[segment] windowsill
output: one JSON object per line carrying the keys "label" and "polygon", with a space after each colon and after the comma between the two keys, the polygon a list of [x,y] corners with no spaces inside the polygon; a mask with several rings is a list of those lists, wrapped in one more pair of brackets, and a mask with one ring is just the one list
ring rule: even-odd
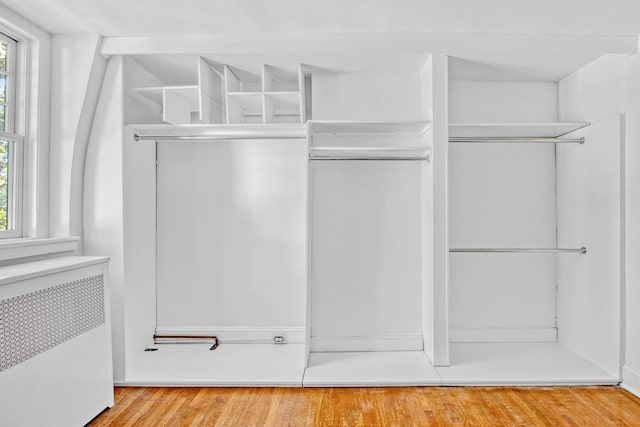
{"label": "windowsill", "polygon": [[75,251],[78,247],[78,243],[81,237],[75,236],[70,237],[46,238],[24,238],[0,240],[0,261],[43,255],[52,254]]}

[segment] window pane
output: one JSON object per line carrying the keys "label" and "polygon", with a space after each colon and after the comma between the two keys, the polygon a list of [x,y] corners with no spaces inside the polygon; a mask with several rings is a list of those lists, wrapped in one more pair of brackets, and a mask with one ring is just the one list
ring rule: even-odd
{"label": "window pane", "polygon": [[4,75],[0,75],[0,102],[6,102],[6,76]]}
{"label": "window pane", "polygon": [[9,201],[9,166],[10,142],[0,140],[0,231],[4,231],[8,229]]}
{"label": "window pane", "polygon": [[6,116],[6,106],[2,105],[0,105],[0,131],[6,131],[6,124],[5,120]]}
{"label": "window pane", "polygon": [[8,46],[6,43],[0,42],[0,70],[4,71],[8,68],[6,68],[7,62],[7,54]]}

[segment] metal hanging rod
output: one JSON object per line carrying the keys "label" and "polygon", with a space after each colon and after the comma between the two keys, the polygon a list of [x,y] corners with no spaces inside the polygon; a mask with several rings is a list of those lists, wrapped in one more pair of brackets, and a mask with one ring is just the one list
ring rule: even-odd
{"label": "metal hanging rod", "polygon": [[314,157],[312,156],[308,159],[313,161],[320,160],[328,160],[351,161],[367,161],[382,160],[405,161],[430,161],[430,156],[420,156],[402,157],[394,156],[396,157],[384,156],[370,156],[372,157],[358,156],[359,157],[353,156],[348,157],[346,156],[330,156]]}
{"label": "metal hanging rod", "polygon": [[587,254],[587,247],[582,247],[580,248],[453,248],[449,249],[449,253],[458,253],[462,252],[471,253],[574,253]]}
{"label": "metal hanging rod", "polygon": [[523,137],[516,138],[506,137],[451,137],[448,142],[455,143],[573,143],[584,144],[585,140],[585,137],[577,138],[545,138]]}
{"label": "metal hanging rod", "polygon": [[298,135],[254,135],[229,135],[225,136],[217,135],[214,136],[200,135],[187,136],[183,135],[178,136],[164,135],[142,135],[134,134],[134,141],[149,140],[163,141],[167,140],[171,141],[178,140],[238,140],[263,139],[304,139],[306,136]]}

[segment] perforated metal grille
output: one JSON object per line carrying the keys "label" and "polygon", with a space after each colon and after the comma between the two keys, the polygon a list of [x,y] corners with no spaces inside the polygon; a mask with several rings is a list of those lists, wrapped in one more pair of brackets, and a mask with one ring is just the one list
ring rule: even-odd
{"label": "perforated metal grille", "polygon": [[5,370],[105,323],[103,281],[103,275],[100,274],[0,301],[0,371]]}

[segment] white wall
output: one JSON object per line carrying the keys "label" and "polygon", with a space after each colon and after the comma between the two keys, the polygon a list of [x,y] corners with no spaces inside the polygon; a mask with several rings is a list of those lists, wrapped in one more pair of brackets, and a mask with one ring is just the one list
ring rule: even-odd
{"label": "white wall", "polygon": [[107,60],[99,54],[101,39],[99,35],[81,34],[53,35],[52,43],[51,149],[50,158],[50,206],[49,229],[51,237],[82,235],[82,191],[85,155],[91,128],[106,67]]}
{"label": "white wall", "polygon": [[125,377],[124,350],[124,255],[123,180],[123,150],[122,71],[122,57],[115,56],[109,60],[101,90],[87,150],[84,174],[83,203],[84,249],[86,255],[105,255],[111,258],[109,268],[111,302],[114,364],[114,381],[122,381]]}
{"label": "white wall", "polygon": [[637,220],[640,216],[640,192],[636,184],[640,179],[640,146],[637,142],[640,138],[640,55],[607,55],[568,76],[560,82],[559,89],[560,121],[583,121],[596,122],[617,114],[624,114],[625,129],[624,138],[625,142],[623,155],[625,180],[624,184],[623,243],[622,280],[624,285],[623,292],[626,308],[623,314],[623,326],[625,337],[623,345],[623,384],[640,395],[640,267],[636,261],[640,256],[640,224]]}
{"label": "white wall", "polygon": [[640,55],[635,55],[627,59],[626,75],[627,79],[626,98],[626,151],[625,155],[626,163],[626,235],[626,302],[626,344],[624,381],[629,387],[633,387],[634,392],[640,395],[640,265],[636,260],[640,258],[640,203],[640,169]]}
{"label": "white wall", "polygon": [[[555,174],[555,154],[553,145],[509,144],[453,144],[449,148],[449,230],[450,248],[556,247]],[[556,336],[556,269],[556,261],[554,255],[538,254],[514,254],[454,253],[449,256],[450,265],[449,298],[450,304],[449,321],[451,341],[490,341],[494,340],[523,341],[555,340]],[[451,80],[449,84],[449,118],[451,123],[512,122],[557,122],[557,84],[548,82]]]}
{"label": "white wall", "polygon": [[490,81],[468,80],[450,80],[449,85],[449,119],[450,123],[464,122],[469,123],[501,123],[506,122],[517,123],[540,122],[556,122],[558,117],[557,102],[557,84],[552,82],[530,81]]}
{"label": "white wall", "polygon": [[354,72],[348,73],[326,72],[314,69],[312,80],[312,112],[314,120],[325,120],[384,121],[420,120],[422,106],[419,87],[421,83],[419,70],[375,72]]}

